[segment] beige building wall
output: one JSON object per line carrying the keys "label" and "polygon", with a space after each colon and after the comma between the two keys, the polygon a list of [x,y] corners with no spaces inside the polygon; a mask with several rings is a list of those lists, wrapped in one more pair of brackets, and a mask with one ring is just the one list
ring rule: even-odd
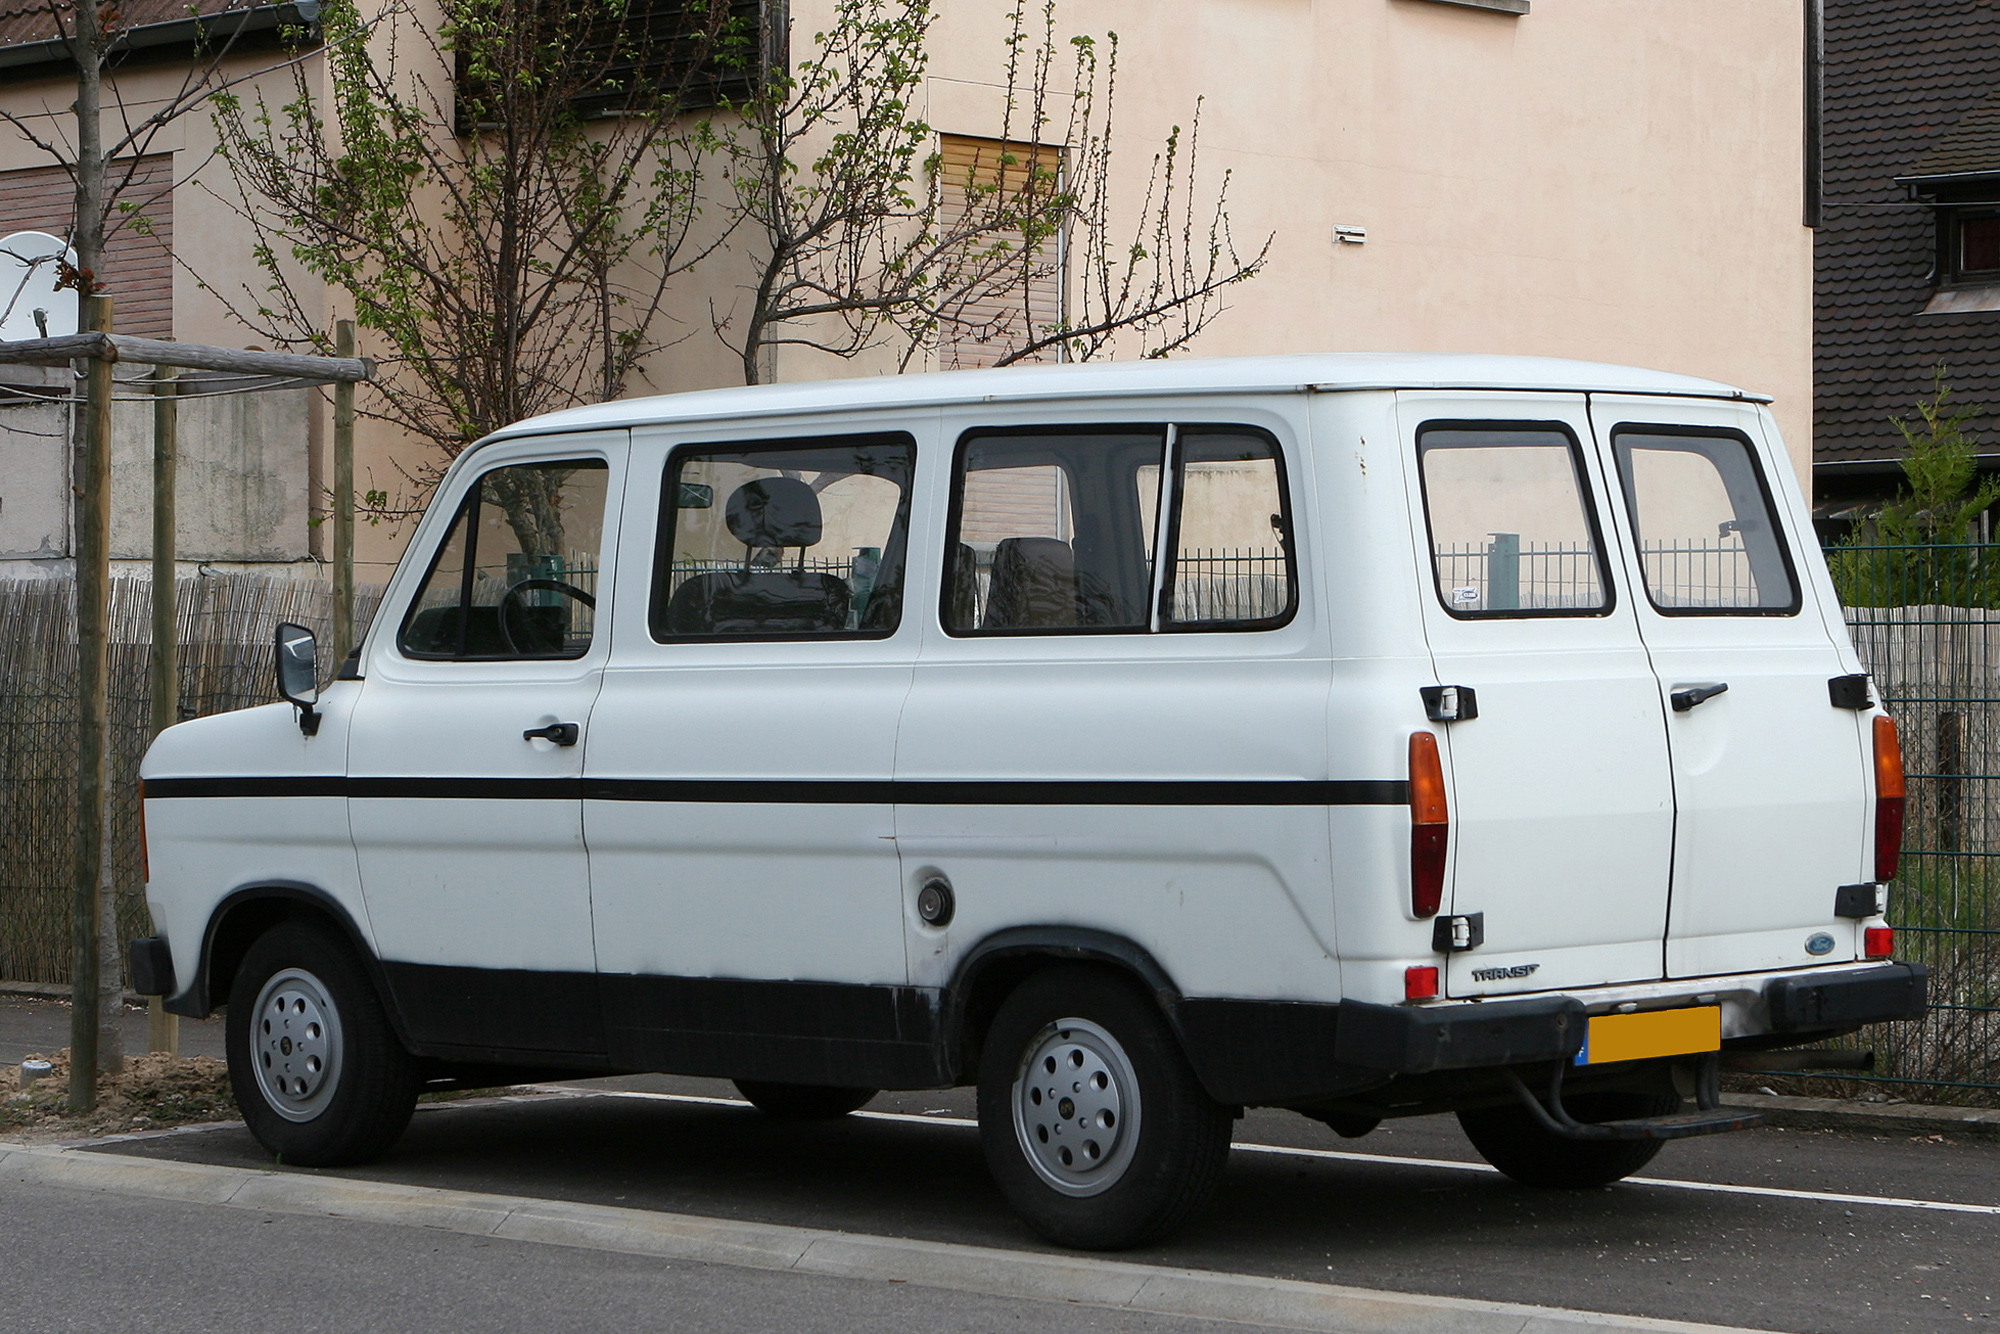
{"label": "beige building wall", "polygon": [[[1142,187],[1153,149],[1201,103],[1201,175],[1209,191],[1227,170],[1233,234],[1245,254],[1273,235],[1267,272],[1227,293],[1228,309],[1190,351],[1202,356],[1311,351],[1470,351],[1576,357],[1712,377],[1771,395],[1795,466],[1804,474],[1810,461],[1812,234],[1802,223],[1802,49],[1798,6],[1778,0],[1534,0],[1524,15],[1435,0],[1095,0],[1062,6],[1063,23],[1120,35],[1116,129],[1127,201]],[[930,120],[944,134],[995,134],[999,95],[991,56],[1003,36],[1003,6],[947,6],[930,78]],[[823,5],[796,3],[796,29],[809,32]],[[1363,244],[1336,243],[1335,226],[1366,228]]]}
{"label": "beige building wall", "polygon": [[[1535,0],[1525,15],[1432,0],[1062,0],[1060,32],[1119,33],[1116,187],[1131,218],[1156,151],[1201,102],[1200,188],[1208,199],[1227,171],[1233,234],[1245,255],[1273,238],[1265,274],[1226,293],[1224,311],[1187,355],[1399,350],[1508,352],[1603,360],[1709,376],[1773,395],[1794,463],[1804,472],[1810,440],[1811,233],[1801,225],[1801,56],[1798,8],[1785,0]],[[260,283],[205,114],[183,118],[151,147],[174,154],[175,336],[239,347],[260,344],[203,284],[237,296]],[[998,136],[1005,5],[941,4],[924,113],[941,135]],[[643,368],[635,394],[740,383],[738,358],[709,324],[736,311],[749,272],[739,243],[678,284],[662,351]],[[398,493],[418,451],[384,426],[364,420],[359,431],[358,484]],[[886,353],[847,361],[790,350],[771,359],[776,379],[884,373],[895,363]],[[359,526],[360,579],[385,579],[413,525]],[[316,392],[298,443],[315,507],[328,475],[325,396]],[[8,109],[64,116],[71,92],[59,80],[0,88]],[[794,60],[831,16],[831,0],[792,0]],[[128,73],[124,97],[140,109],[167,87],[169,68]],[[0,133],[0,169],[46,163],[15,136]],[[1365,228],[1365,244],[1336,243],[1335,226]],[[288,75],[263,80],[276,103],[288,96]],[[305,545],[323,554],[325,529],[311,529]],[[321,295],[328,327],[341,310]]]}

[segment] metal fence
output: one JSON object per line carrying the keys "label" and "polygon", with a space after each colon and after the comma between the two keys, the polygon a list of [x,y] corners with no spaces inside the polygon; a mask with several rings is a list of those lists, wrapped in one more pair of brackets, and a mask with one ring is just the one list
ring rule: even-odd
{"label": "metal fence", "polygon": [[[57,983],[70,979],[70,914],[75,796],[77,638],[73,579],[0,580],[0,830],[0,978]],[[307,625],[329,644],[333,601],[329,583],[243,574],[183,578],[175,591],[180,648],[179,716],[185,718],[242,708],[275,700],[271,645],[274,625],[284,619]],[[111,857],[121,940],[147,933],[135,800],[138,763],[150,739],[151,581],[119,578],[111,586],[109,809]],[[380,589],[357,589],[357,623],[364,626],[380,597]]]}
{"label": "metal fence", "polygon": [[1933,1099],[1989,1101],[2000,1089],[2000,829],[2000,588],[2000,544],[1940,546],[1837,546],[1827,550],[1829,565],[1857,651],[1889,713],[1897,720],[1908,779],[1905,848],[1890,899],[1898,956],[1927,964],[1932,971],[1932,1013],[1920,1024],[1885,1025],[1857,1041],[1879,1053],[1873,1083],[1919,1087],[1908,1094]]}

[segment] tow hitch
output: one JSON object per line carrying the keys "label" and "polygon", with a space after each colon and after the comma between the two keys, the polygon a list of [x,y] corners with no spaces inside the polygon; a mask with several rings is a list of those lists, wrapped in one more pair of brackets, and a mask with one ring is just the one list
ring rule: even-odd
{"label": "tow hitch", "polygon": [[1564,1109],[1562,1087],[1568,1062],[1559,1060],[1554,1063],[1546,1104],[1534,1095],[1514,1069],[1503,1071],[1520,1102],[1543,1128],[1558,1137],[1580,1141],[1630,1141],[1675,1139],[1757,1128],[1765,1123],[1765,1117],[1759,1112],[1721,1108],[1719,1093],[1719,1053],[1709,1052],[1699,1056],[1696,1069],[1697,1110],[1660,1116],[1591,1123],[1578,1122]]}

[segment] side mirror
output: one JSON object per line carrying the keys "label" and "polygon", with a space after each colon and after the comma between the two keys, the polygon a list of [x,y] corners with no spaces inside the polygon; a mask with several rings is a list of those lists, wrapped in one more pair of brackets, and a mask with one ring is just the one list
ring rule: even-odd
{"label": "side mirror", "polygon": [[677,490],[677,509],[705,509],[713,506],[713,487],[707,484],[688,482],[679,482]]}
{"label": "side mirror", "polygon": [[275,640],[278,693],[299,710],[298,720],[302,732],[309,737],[317,734],[320,717],[315,707],[318,698],[317,675],[317,644],[312,631],[294,623],[280,622],[276,628]]}

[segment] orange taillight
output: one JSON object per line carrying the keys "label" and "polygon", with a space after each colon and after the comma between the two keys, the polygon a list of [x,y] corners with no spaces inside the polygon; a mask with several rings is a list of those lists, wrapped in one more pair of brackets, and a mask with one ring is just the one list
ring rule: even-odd
{"label": "orange taillight", "polygon": [[1411,893],[1413,914],[1420,919],[1435,916],[1441,906],[1449,837],[1449,823],[1444,781],[1435,734],[1427,732],[1412,733],[1409,746],[1409,799],[1412,824],[1411,843]]}
{"label": "orange taillight", "polygon": [[1875,880],[1882,881],[1892,880],[1897,868],[1904,831],[1906,784],[1898,734],[1894,721],[1885,714],[1874,718],[1873,733],[1874,776],[1876,791],[1875,814]]}

